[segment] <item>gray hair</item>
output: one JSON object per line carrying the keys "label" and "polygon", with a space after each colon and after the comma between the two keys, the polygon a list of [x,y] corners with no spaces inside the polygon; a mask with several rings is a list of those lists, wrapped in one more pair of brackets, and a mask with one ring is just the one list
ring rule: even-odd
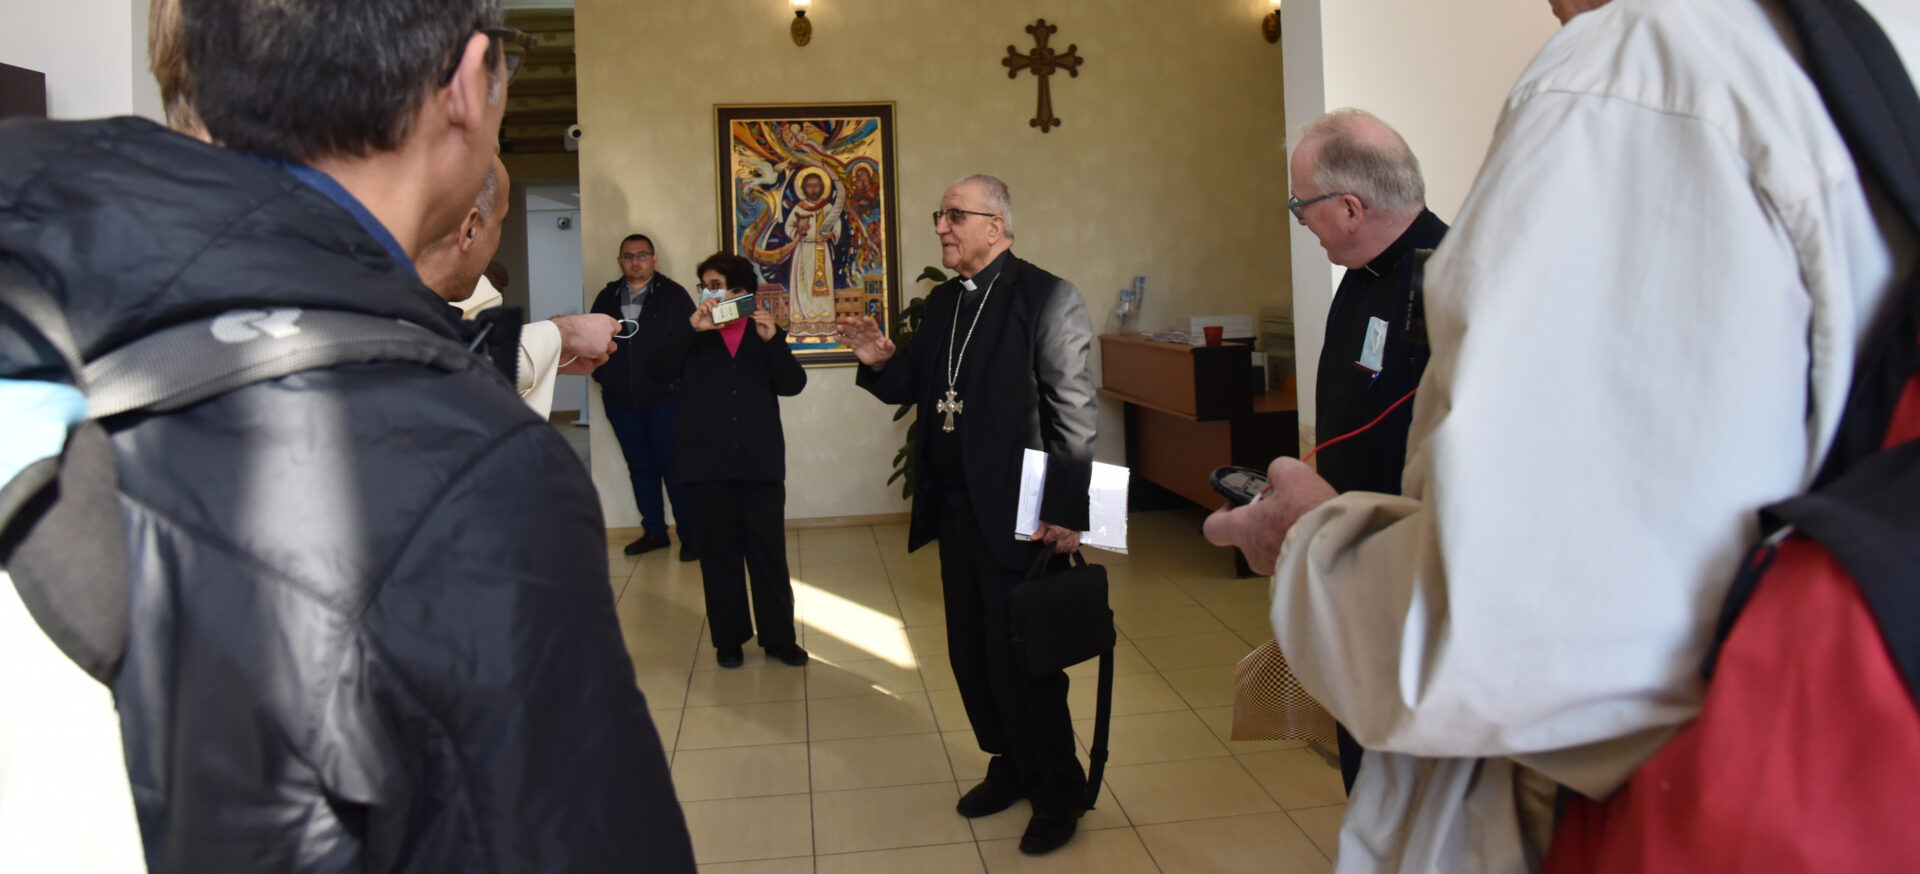
{"label": "gray hair", "polygon": [[989,208],[1003,218],[1005,235],[1010,239],[1014,238],[1014,216],[1008,187],[1003,181],[990,175],[974,174],[957,179],[952,185],[978,184]]}
{"label": "gray hair", "polygon": [[1324,193],[1349,192],[1360,196],[1367,206],[1391,213],[1414,213],[1425,207],[1425,186],[1418,160],[1402,136],[1378,117],[1358,108],[1344,108],[1329,113],[1306,126],[1296,140],[1296,149],[1311,142],[1318,145],[1311,173],[1312,182]]}
{"label": "gray hair", "polygon": [[478,211],[483,222],[489,224],[493,223],[496,217],[494,211],[500,183],[498,172],[496,168],[490,166],[479,190],[474,206]]}

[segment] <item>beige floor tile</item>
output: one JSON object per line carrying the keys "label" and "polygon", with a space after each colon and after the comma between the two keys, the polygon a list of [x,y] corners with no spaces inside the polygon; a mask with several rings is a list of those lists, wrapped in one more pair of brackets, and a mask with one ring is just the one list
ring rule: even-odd
{"label": "beige floor tile", "polygon": [[808,727],[806,702],[788,701],[689,708],[684,712],[678,749],[702,749],[806,742]]}
{"label": "beige floor tile", "polygon": [[1345,795],[1340,773],[1311,749],[1296,749],[1242,755],[1238,757],[1247,769],[1282,807],[1288,809],[1322,807],[1345,803]]}
{"label": "beige floor tile", "polygon": [[902,617],[908,628],[927,626],[945,627],[945,618],[944,601],[938,598],[905,600],[899,601]]}
{"label": "beige floor tile", "polygon": [[676,749],[679,731],[681,724],[683,711],[679,709],[650,710],[656,730],[660,736],[663,748],[669,752]]}
{"label": "beige floor tile", "polygon": [[1340,828],[1347,808],[1343,805],[1289,810],[1288,814],[1315,845],[1329,860],[1337,861]]}
{"label": "beige floor tile", "polygon": [[1093,559],[1095,563],[1101,564],[1106,569],[1110,585],[1116,588],[1131,587],[1149,584],[1167,584],[1172,582],[1167,575],[1144,559],[1124,559],[1117,561],[1110,560],[1105,556],[1100,556]]}
{"label": "beige floor tile", "polygon": [[839,740],[816,740],[811,745],[811,771],[814,791],[830,791],[955,781],[943,739],[936,733]]}
{"label": "beige floor tile", "polygon": [[1195,603],[1152,607],[1131,607],[1114,610],[1114,623],[1120,632],[1135,640],[1182,635],[1228,631],[1228,627],[1206,608]]}
{"label": "beige floor tile", "polygon": [[942,738],[946,748],[955,779],[960,782],[962,792],[984,778],[991,755],[980,749],[974,734],[970,728],[942,732]]}
{"label": "beige floor tile", "polygon": [[972,837],[965,820],[952,809],[959,798],[952,782],[934,784],[813,793],[814,831],[817,838],[816,852],[825,855],[965,842]]}
{"label": "beige floor tile", "polygon": [[711,864],[701,864],[697,866],[698,874],[815,874],[814,861],[812,857],[798,857],[785,859]]}
{"label": "beige floor tile", "polygon": [[1160,674],[1188,705],[1196,709],[1209,707],[1230,706],[1233,702],[1235,664],[1225,664],[1165,671]]}
{"label": "beige floor tile", "polygon": [[811,737],[814,741],[894,735],[935,733],[938,729],[926,694],[917,692],[894,696],[875,695],[807,701],[807,717]]}
{"label": "beige floor tile", "polygon": [[636,675],[637,683],[649,706],[656,709],[672,709],[685,706],[689,675],[686,671],[676,673],[650,673]]}
{"label": "beige floor tile", "polygon": [[1223,602],[1255,600],[1266,603],[1270,584],[1268,577],[1235,578],[1230,573],[1218,576],[1194,577],[1172,576],[1172,582],[1200,604],[1209,606]]}
{"label": "beige floor tile", "polygon": [[968,730],[972,727],[965,711],[964,701],[956,688],[928,692],[929,698],[936,720],[942,732]]}
{"label": "beige floor tile", "polygon": [[1329,861],[1283,812],[1172,823],[1139,827],[1140,837],[1163,870],[1204,874],[1239,874],[1257,871],[1266,874],[1324,874],[1332,869]]}
{"label": "beige floor tile", "polygon": [[814,861],[812,857],[798,857],[785,859],[697,865],[698,874],[815,874]]}
{"label": "beige floor tile", "polygon": [[826,856],[818,857],[817,874],[901,874],[906,871],[915,874],[980,874],[985,870],[977,846],[971,841],[963,843]]}
{"label": "beige floor tile", "polygon": [[909,642],[916,656],[922,658],[930,656],[946,655],[948,651],[948,637],[947,628],[943,625],[910,627],[906,631]]}
{"label": "beige floor tile", "polygon": [[891,602],[891,582],[884,565],[876,559],[869,563],[834,565],[811,567],[804,572],[794,574],[797,579],[816,589],[837,593],[850,590],[872,589],[887,590]]}
{"label": "beige floor tile", "polygon": [[903,603],[909,601],[936,601],[944,604],[944,589],[937,573],[929,575],[909,576],[904,579],[896,575],[892,583],[897,600]]}
{"label": "beige floor tile", "polygon": [[1109,589],[1109,604],[1116,610],[1184,605],[1190,605],[1195,603],[1186,593],[1170,583],[1162,582],[1116,585]]}
{"label": "beige floor tile", "polygon": [[[969,820],[977,841],[986,841],[1021,837],[1031,817],[1031,805],[1023,799],[1001,813]],[[1082,817],[1077,829],[1084,831],[1132,827],[1121,807],[1112,795],[1110,787],[1103,785],[1100,797],[1095,808]],[[968,781],[956,784],[963,795],[976,781]]]}
{"label": "beige floor tile", "polygon": [[875,538],[871,526],[853,526],[852,527],[796,529],[797,542],[802,550],[821,549],[829,549],[878,548],[878,542]]}
{"label": "beige floor tile", "polygon": [[1067,845],[1044,856],[1031,858],[1019,852],[1017,838],[980,843],[980,848],[990,874],[1023,874],[1027,872],[1099,872],[1103,874],[1156,874],[1160,871],[1133,828],[1078,832]]}
{"label": "beige floor tile", "polygon": [[874,574],[885,574],[883,556],[877,547],[829,548],[808,549],[803,543],[799,551],[798,569],[804,574],[821,568],[839,566],[850,566],[871,567]]}
{"label": "beige floor tile", "polygon": [[808,749],[805,743],[678,751],[673,763],[673,779],[679,799],[683,802],[759,796],[801,794],[810,791]]}
{"label": "beige floor tile", "polygon": [[779,859],[815,853],[808,795],[799,795],[686,802],[682,805],[697,861],[708,863]]}
{"label": "beige floor tile", "polygon": [[[1158,673],[1140,673],[1127,675],[1117,675],[1114,680],[1112,713],[1116,716],[1190,709],[1188,705]],[[1075,719],[1092,719],[1096,714],[1098,686],[1097,678],[1071,681],[1068,698],[1070,710]]]}
{"label": "beige floor tile", "polygon": [[1232,756],[1205,759],[1108,768],[1107,779],[1130,820],[1137,825],[1272,812],[1279,808]]}
{"label": "beige floor tile", "polygon": [[629,641],[627,648],[636,674],[653,673],[673,673],[686,672],[692,669],[696,651],[691,644],[682,642],[669,642]]}
{"label": "beige floor tile", "polygon": [[883,659],[903,665],[917,665],[916,660],[903,628],[865,624],[849,627],[817,627],[809,623],[802,629],[802,644],[813,654],[830,662],[845,662]]}
{"label": "beige floor tile", "polygon": [[890,695],[924,691],[920,670],[916,667],[903,667],[887,660],[864,660],[833,663],[817,657],[807,665],[807,696],[810,700],[875,694]]}
{"label": "beige floor tile", "polygon": [[[928,690],[958,690],[958,684],[952,672],[950,659],[945,656],[926,656],[916,658],[922,673],[923,683]],[[1069,670],[1069,675],[1074,676],[1073,671]],[[1144,659],[1140,660],[1144,665]]]}
{"label": "beige floor tile", "polygon": [[1237,635],[1229,631],[1203,634],[1173,636],[1134,641],[1135,645],[1153,666],[1162,672],[1196,667],[1237,664],[1253,648]]}
{"label": "beige floor tile", "polygon": [[[1142,654],[1135,644],[1123,638],[1115,643],[1115,677],[1156,671],[1156,669]],[[1068,668],[1066,672],[1073,681],[1078,682],[1083,680],[1097,678],[1099,659],[1092,659]]]}
{"label": "beige floor tile", "polygon": [[693,672],[686,693],[688,706],[697,707],[801,700],[806,697],[806,672],[783,664],[749,664],[737,669]]}
{"label": "beige floor tile", "polygon": [[1196,713],[1205,721],[1218,739],[1236,754],[1305,748],[1308,744],[1302,740],[1253,741],[1236,741],[1231,739],[1232,730],[1233,706],[1225,706],[1196,709]]}
{"label": "beige floor tile", "polygon": [[[1177,711],[1117,716],[1110,721],[1110,765],[1130,765],[1225,756],[1230,754],[1201,719],[1190,710],[1183,709]],[[1095,720],[1087,719],[1074,722],[1076,734],[1083,743],[1091,744]]]}
{"label": "beige floor tile", "polygon": [[1260,632],[1263,640],[1273,638],[1271,622],[1270,605],[1267,599],[1263,597],[1256,600],[1241,600],[1221,602],[1206,605],[1206,609],[1230,629],[1243,632],[1252,631]]}

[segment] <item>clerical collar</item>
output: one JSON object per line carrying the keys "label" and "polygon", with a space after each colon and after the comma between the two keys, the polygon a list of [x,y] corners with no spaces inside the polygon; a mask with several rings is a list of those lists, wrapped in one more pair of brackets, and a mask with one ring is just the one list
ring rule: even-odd
{"label": "clerical collar", "polygon": [[1444,233],[1445,226],[1438,217],[1429,210],[1424,209],[1401,235],[1379,255],[1364,266],[1367,271],[1376,277],[1391,274],[1396,264],[1417,248],[1432,248],[1432,241],[1438,233]]}
{"label": "clerical collar", "polygon": [[1007,260],[1011,257],[1011,250],[1007,249],[997,256],[986,266],[972,277],[962,277],[960,281],[964,291],[972,292],[990,285],[1004,268]]}

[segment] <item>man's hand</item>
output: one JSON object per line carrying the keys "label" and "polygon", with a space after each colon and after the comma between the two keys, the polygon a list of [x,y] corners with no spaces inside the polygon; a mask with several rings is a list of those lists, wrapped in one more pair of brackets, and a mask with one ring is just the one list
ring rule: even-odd
{"label": "man's hand", "polygon": [[777,325],[774,317],[770,311],[764,308],[759,308],[754,311],[752,318],[756,332],[763,341],[772,341],[777,331]]}
{"label": "man's hand", "polygon": [[876,368],[883,366],[893,355],[896,350],[894,342],[885,336],[874,319],[862,316],[839,317],[836,321],[837,333],[842,342],[850,348],[862,364]]}
{"label": "man's hand", "polygon": [[1335,496],[1335,490],[1305,463],[1293,457],[1280,457],[1271,462],[1267,476],[1271,492],[1256,503],[1245,507],[1220,509],[1206,519],[1204,527],[1205,536],[1214,545],[1238,547],[1246,557],[1250,569],[1259,574],[1271,575],[1287,533],[1298,519]]}
{"label": "man's hand", "polygon": [[1055,554],[1068,554],[1078,549],[1081,533],[1040,520],[1033,536],[1035,540],[1051,545]]}
{"label": "man's hand", "polygon": [[718,330],[712,318],[712,310],[721,302],[717,299],[710,299],[700,303],[689,319],[691,325],[697,332]]}
{"label": "man's hand", "polygon": [[561,373],[573,375],[587,375],[604,363],[617,348],[613,338],[619,329],[619,322],[605,314],[591,313],[556,316],[549,320],[558,327],[561,337],[563,366],[559,368]]}

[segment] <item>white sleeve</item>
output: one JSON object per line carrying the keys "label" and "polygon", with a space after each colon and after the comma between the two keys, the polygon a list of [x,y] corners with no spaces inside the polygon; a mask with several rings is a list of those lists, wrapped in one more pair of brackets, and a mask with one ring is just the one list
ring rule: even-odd
{"label": "white sleeve", "polygon": [[562,345],[559,327],[549,319],[527,324],[522,330],[520,338],[520,357],[516,387],[519,394],[536,413],[545,418],[550,415],[553,395],[559,370]]}
{"label": "white sleeve", "polygon": [[1593,743],[1684,722],[1698,709],[1700,657],[1759,507],[1798,491],[1809,472],[1809,298],[1794,251],[1731,137],[1699,121],[1598,97],[1551,92],[1514,106],[1503,120],[1476,186],[1428,270],[1426,304],[1433,354],[1417,398],[1402,498],[1353,492],[1301,519],[1289,536],[1273,580],[1272,620],[1280,643],[1302,684],[1369,748],[1432,757],[1514,756]]}

